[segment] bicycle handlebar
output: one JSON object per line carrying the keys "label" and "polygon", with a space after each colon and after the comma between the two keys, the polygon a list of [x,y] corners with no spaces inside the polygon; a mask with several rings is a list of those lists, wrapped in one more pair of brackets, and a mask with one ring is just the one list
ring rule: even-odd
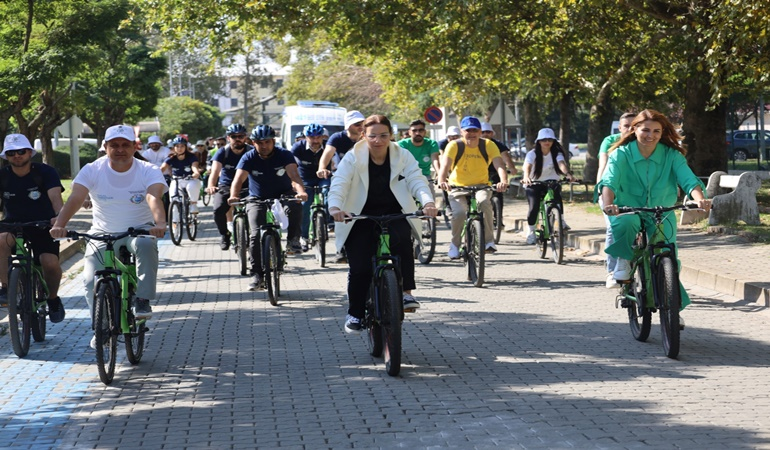
{"label": "bicycle handlebar", "polygon": [[353,215],[350,217],[345,218],[344,222],[348,222],[356,220],[361,220],[365,219],[374,221],[381,224],[387,223],[396,220],[407,218],[429,219],[431,217],[426,215],[422,210],[418,210],[412,213],[403,213],[384,215],[377,216],[373,215]]}
{"label": "bicycle handlebar", "polygon": [[104,233],[100,234],[91,234],[74,231],[67,231],[67,238],[74,239],[84,238],[88,240],[94,240],[106,242],[114,242],[129,236],[134,237],[146,235],[150,235],[149,231],[144,229],[135,228],[131,227],[127,231],[117,234]]}
{"label": "bicycle handlebar", "polygon": [[450,190],[466,191],[470,193],[474,193],[480,191],[490,190],[494,190],[494,187],[489,185],[483,186],[465,186],[449,185]]}
{"label": "bicycle handlebar", "polygon": [[50,219],[45,221],[18,222],[0,222],[0,230],[4,229],[10,231],[23,228],[30,228],[34,227],[39,228],[51,228]]}
{"label": "bicycle handlebar", "polygon": [[662,213],[677,210],[704,210],[698,206],[696,202],[686,202],[683,204],[666,207],[662,206],[648,207],[641,207],[619,206],[618,209],[618,214],[634,214],[639,212]]}

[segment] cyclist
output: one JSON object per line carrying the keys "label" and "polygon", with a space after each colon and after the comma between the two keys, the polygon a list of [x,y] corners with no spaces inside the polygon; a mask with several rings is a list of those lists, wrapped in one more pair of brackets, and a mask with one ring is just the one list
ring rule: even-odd
{"label": "cyclist", "polygon": [[431,168],[438,174],[439,164],[439,147],[437,142],[429,138],[425,137],[427,131],[425,123],[422,120],[418,119],[412,121],[409,126],[409,137],[398,141],[398,145],[408,150],[416,159],[423,174],[427,179],[431,179]]}
{"label": "cyclist", "polygon": [[205,141],[199,139],[196,143],[193,153],[198,160],[199,167],[202,173],[207,166],[208,154],[208,150]]}
{"label": "cyclist", "polygon": [[[677,201],[679,187],[702,208],[708,211],[712,203],[703,194],[703,184],[687,165],[684,148],[679,143],[681,139],[672,123],[660,112],[647,109],[638,114],[631,123],[631,132],[623,134],[621,138],[610,147],[608,164],[600,182],[604,212],[609,216],[615,242],[605,249],[606,253],[618,258],[613,279],[620,281],[629,280],[632,275],[629,261],[633,256],[632,244],[640,228],[640,219],[649,222],[646,228],[650,234],[656,229],[651,217],[644,215],[618,215],[618,206],[648,207],[659,206],[673,206]],[[669,243],[676,243],[676,215],[670,211],[664,219],[664,235]],[[690,303],[689,297],[680,284],[682,308]]]}
{"label": "cyclist", "polygon": [[166,171],[170,169],[173,176],[180,177],[191,177],[191,179],[180,179],[170,185],[170,197],[177,195],[177,189],[185,189],[188,194],[190,202],[190,212],[193,214],[198,214],[198,208],[197,204],[200,194],[201,182],[200,178],[201,172],[198,159],[195,154],[188,150],[188,141],[184,138],[179,136],[172,140],[172,154],[160,167],[161,171]]}
{"label": "cyclist", "polygon": [[147,161],[159,167],[160,167],[165,160],[170,156],[170,149],[162,145],[162,142],[158,136],[154,135],[148,138],[148,149],[144,150],[141,154]]}
{"label": "cyclist", "polygon": [[438,141],[439,149],[442,155],[448,143],[461,137],[460,129],[456,126],[450,126],[447,130],[445,139]]}
{"label": "cyclist", "polygon": [[308,250],[307,242],[309,234],[310,222],[310,211],[316,189],[328,188],[331,183],[330,179],[318,178],[317,173],[319,168],[318,164],[324,147],[323,134],[323,126],[314,123],[305,126],[303,131],[305,139],[299,141],[294,144],[291,150],[298,165],[299,175],[303,183],[307,187],[313,187],[312,191],[308,192],[308,198],[302,205],[302,216],[301,231],[302,239],[301,243],[303,252]]}
{"label": "cyclist", "polygon": [[297,132],[294,139],[294,143],[297,143],[301,141],[305,138],[305,135],[302,133],[304,132]]}
{"label": "cyclist", "polygon": [[[229,249],[231,241],[232,215],[228,199],[230,195],[230,188],[236,172],[236,168],[242,156],[248,152],[254,150],[252,146],[245,143],[247,132],[246,128],[237,122],[227,127],[226,132],[228,144],[219,148],[212,159],[212,165],[206,190],[212,195],[212,204],[215,223],[220,234],[220,247],[223,251]],[[242,191],[241,196],[246,196],[246,188]]]}
{"label": "cyclist", "polygon": [[[6,222],[28,222],[52,220],[63,207],[62,193],[64,189],[57,172],[53,167],[42,163],[32,163],[31,159],[36,153],[26,136],[21,134],[9,134],[5,138],[1,157],[10,163],[0,169],[0,195],[2,195]],[[61,322],[65,316],[65,310],[58,293],[62,272],[59,262],[59,245],[45,229],[29,228],[23,231],[24,237],[32,249],[33,257],[41,263],[45,281],[49,289],[49,295],[47,300],[50,320],[54,323]],[[7,295],[9,258],[15,248],[15,236],[11,233],[0,233],[0,279],[3,285],[0,295],[0,302],[7,303]]]}
{"label": "cyclist", "polygon": [[[500,156],[507,168],[509,175],[514,176],[517,174],[517,170],[510,156],[510,149],[502,142],[494,138],[495,132],[492,126],[487,122],[481,122],[481,137],[495,143],[500,151]],[[493,185],[498,183],[500,179],[493,164],[489,164],[489,177]],[[498,198],[501,208],[501,214],[504,204],[504,196],[503,192],[495,192],[493,195]]]}
{"label": "cyclist", "polygon": [[[449,190],[451,185],[464,187],[489,185],[488,165],[493,164],[500,178],[496,186],[498,192],[506,191],[508,184],[508,177],[497,147],[494,143],[480,137],[481,125],[477,117],[467,116],[461,120],[462,138],[450,142],[441,158],[441,164],[438,179],[440,189]],[[467,214],[468,205],[465,198],[468,194],[462,190],[449,193],[450,206],[452,211],[451,228],[452,236],[448,254],[452,260],[460,257],[459,249],[462,231]],[[486,237],[485,250],[494,253],[497,249],[494,242],[493,225],[494,215],[490,199],[491,195],[489,191],[481,190],[475,193],[479,209],[484,215],[484,228]]]}
{"label": "cyclist", "polygon": [[[302,201],[307,201],[307,196],[298,172],[297,164],[292,154],[288,151],[275,145],[275,130],[268,125],[259,125],[253,129],[250,137],[256,143],[256,149],[244,154],[239,163],[231,186],[229,203],[238,201],[241,187],[248,177],[249,195],[258,198],[275,198],[284,195],[294,195]],[[261,288],[264,274],[261,262],[261,235],[255,231],[266,221],[265,205],[249,203],[246,209],[250,229],[254,231],[250,235],[250,253],[251,271],[254,279],[248,288],[253,291]],[[295,202],[287,202],[284,206],[288,211],[289,224],[287,254],[297,253],[301,251],[300,238],[302,213],[301,206]]]}
{"label": "cyclist", "polygon": [[[88,233],[120,233],[131,227],[147,228],[153,237],[162,238],[166,230],[166,224],[162,196],[168,187],[159,168],[148,162],[138,160],[132,157],[134,136],[133,126],[117,125],[107,128],[105,138],[106,156],[84,166],[73,180],[71,195],[61,210],[49,234],[55,238],[65,237],[67,232],[65,227],[88,195],[92,192],[93,212],[92,226]],[[128,237],[116,243],[116,248],[124,245],[136,256],[138,283],[133,312],[137,318],[149,318],[153,315],[149,300],[155,299],[158,264],[157,240],[141,236],[133,238]],[[93,315],[94,273],[103,268],[103,252],[106,247],[105,243],[90,243],[85,250],[84,281],[86,291],[86,300]],[[92,347],[96,344],[92,338]]]}
{"label": "cyclist", "polygon": [[[535,233],[535,226],[540,208],[540,203],[547,192],[547,187],[542,185],[532,185],[533,180],[543,181],[552,180],[559,180],[561,176],[565,176],[572,182],[574,179],[567,165],[564,150],[556,138],[553,130],[549,128],[542,128],[538,133],[535,144],[535,148],[527,153],[522,168],[523,175],[521,183],[525,188],[529,206],[527,218],[528,228],[526,240],[527,244],[535,244],[537,239]],[[563,205],[561,195],[561,186],[557,184],[554,188],[554,198],[563,214]]]}
{"label": "cyclist", "polygon": [[[425,214],[435,218],[437,213],[431,190],[416,161],[410,152],[390,141],[392,127],[390,121],[384,115],[374,115],[364,120],[365,139],[356,144],[352,150],[341,162],[333,179],[329,194],[329,211],[337,223],[335,234],[337,249],[344,245],[348,250],[348,291],[349,307],[343,330],[348,333],[360,333],[365,310],[365,303],[373,274],[371,261],[376,249],[374,244],[377,240],[377,225],[370,221],[341,222],[352,214],[385,215],[416,211],[415,197],[422,203]],[[419,236],[421,229],[403,219],[389,223],[391,250],[392,254],[398,255],[403,282],[404,308],[414,309],[421,306],[411,294],[415,288],[413,251],[411,241],[411,235]]]}

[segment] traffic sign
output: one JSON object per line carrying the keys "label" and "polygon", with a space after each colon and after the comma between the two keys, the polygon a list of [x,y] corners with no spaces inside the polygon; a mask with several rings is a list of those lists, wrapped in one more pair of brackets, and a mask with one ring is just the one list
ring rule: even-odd
{"label": "traffic sign", "polygon": [[435,106],[430,106],[432,107],[427,108],[424,113],[424,117],[429,123],[433,124],[437,123],[441,121],[443,117],[443,113],[439,108]]}

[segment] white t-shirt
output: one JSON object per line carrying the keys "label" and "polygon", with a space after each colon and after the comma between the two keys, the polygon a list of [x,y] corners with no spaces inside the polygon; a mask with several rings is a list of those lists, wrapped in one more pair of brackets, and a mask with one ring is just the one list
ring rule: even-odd
{"label": "white t-shirt", "polygon": [[125,172],[118,172],[110,168],[108,157],[102,157],[82,168],[72,182],[88,188],[93,207],[93,217],[91,233],[119,233],[125,231],[130,227],[141,227],[155,222],[146,198],[148,188],[154,184],[162,184],[167,189],[165,181],[158,167],[140,160],[134,159],[131,168]]}
{"label": "white t-shirt", "polygon": [[[525,164],[531,164],[530,178],[534,180],[544,181],[549,180],[559,180],[560,176],[556,171],[553,163],[553,159],[551,153],[547,155],[543,155],[543,164],[540,177],[535,179],[535,161],[536,159],[535,150],[530,150],[525,157]],[[557,162],[566,162],[562,153],[557,154]]]}
{"label": "white t-shirt", "polygon": [[148,161],[158,167],[160,167],[166,159],[168,159],[170,154],[170,150],[166,147],[162,146],[157,152],[151,149],[144,150],[141,154]]}

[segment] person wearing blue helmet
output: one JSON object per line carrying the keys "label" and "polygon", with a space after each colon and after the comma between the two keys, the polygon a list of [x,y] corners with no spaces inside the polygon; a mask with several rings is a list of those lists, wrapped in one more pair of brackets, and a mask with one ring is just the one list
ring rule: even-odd
{"label": "person wearing blue helmet", "polygon": [[[275,145],[275,130],[268,125],[261,125],[254,128],[250,136],[257,149],[248,152],[240,160],[231,186],[229,203],[240,200],[239,194],[242,184],[248,179],[249,195],[261,199],[279,198],[283,195],[291,195],[305,202],[308,198],[298,171],[296,160],[290,152]],[[289,220],[287,254],[301,253],[300,235],[301,231],[301,206],[295,202],[285,202],[284,206]],[[259,233],[253,232],[250,236],[250,252],[251,274],[255,277],[248,288],[253,291],[263,288],[264,271],[261,262],[261,246]],[[246,208],[250,230],[256,230],[266,222],[266,206],[249,202]]]}
{"label": "person wearing blue helmet", "polygon": [[305,135],[304,136],[303,132],[297,132],[295,136],[295,140],[294,141],[295,143],[300,141],[304,139]]}
{"label": "person wearing blue helmet", "polygon": [[[303,252],[308,250],[307,242],[309,233],[310,223],[310,210],[315,194],[316,188],[326,192],[331,183],[330,179],[319,178],[317,174],[320,159],[322,155],[325,143],[323,136],[324,128],[320,125],[312,123],[304,127],[304,134],[305,138],[295,143],[292,147],[291,151],[298,165],[299,175],[306,189],[308,189],[308,200],[302,203],[301,244]],[[329,164],[326,169],[331,169]]]}

